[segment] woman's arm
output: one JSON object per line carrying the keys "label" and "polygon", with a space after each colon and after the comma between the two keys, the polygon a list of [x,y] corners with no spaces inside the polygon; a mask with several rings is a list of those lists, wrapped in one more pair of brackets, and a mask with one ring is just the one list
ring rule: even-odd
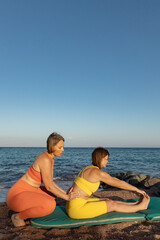
{"label": "woman's arm", "polygon": [[78,197],[78,193],[72,192],[66,194],[66,192],[59,187],[58,187],[56,183],[54,183],[52,176],[52,165],[50,160],[46,158],[47,159],[42,159],[44,160],[39,163],[39,167],[42,175],[42,179],[45,187],[48,191],[61,198],[67,200],[67,201],[75,198]]}
{"label": "woman's arm", "polygon": [[134,186],[129,184],[126,182],[118,179],[114,177],[112,177],[107,173],[102,171],[101,170],[99,175],[100,177],[100,181],[101,181],[111,186],[126,190],[138,192],[137,193],[144,195],[148,195],[145,192],[145,191],[140,190]]}
{"label": "woman's arm", "polygon": [[54,186],[62,192],[66,194],[66,192],[62,189],[53,181]]}

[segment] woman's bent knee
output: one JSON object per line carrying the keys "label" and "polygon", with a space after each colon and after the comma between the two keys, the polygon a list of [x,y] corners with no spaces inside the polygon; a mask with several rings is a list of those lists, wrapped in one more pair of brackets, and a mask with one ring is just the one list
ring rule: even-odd
{"label": "woman's bent knee", "polygon": [[54,200],[50,201],[46,201],[45,205],[44,203],[42,207],[43,210],[42,210],[45,215],[47,215],[51,213],[55,210],[56,205],[56,201]]}

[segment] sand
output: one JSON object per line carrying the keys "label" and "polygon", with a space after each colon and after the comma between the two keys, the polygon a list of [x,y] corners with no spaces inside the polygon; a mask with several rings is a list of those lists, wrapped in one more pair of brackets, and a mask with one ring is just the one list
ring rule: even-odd
{"label": "sand", "polygon": [[[64,229],[49,229],[51,230],[43,229],[38,229],[31,226],[29,221],[26,222],[27,225],[23,227],[15,228],[12,223],[10,218],[13,212],[7,208],[6,203],[0,203],[0,240],[45,240],[54,240],[52,239],[61,240],[75,240],[73,239],[80,240],[104,240],[102,239],[111,240],[127,240],[125,239],[133,240],[137,240],[141,239],[150,240],[160,239],[160,221],[139,221],[127,222],[111,224],[96,226],[83,226],[78,228]],[[110,189],[108,190],[104,190],[96,193],[96,196],[104,197],[108,197],[114,200],[120,200],[132,198],[136,198],[137,196],[135,193],[123,190]],[[57,198],[57,205],[63,205],[66,203],[62,200]],[[154,196],[153,192],[151,189],[146,192],[151,196]]]}

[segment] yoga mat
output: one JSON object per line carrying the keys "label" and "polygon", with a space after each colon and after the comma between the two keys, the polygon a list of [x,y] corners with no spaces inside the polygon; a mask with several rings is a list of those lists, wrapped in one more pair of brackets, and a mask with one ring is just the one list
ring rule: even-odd
{"label": "yoga mat", "polygon": [[[65,207],[66,206],[56,206],[55,210],[50,214],[46,216],[37,218],[32,218],[31,221],[31,225],[38,228],[48,228],[46,229],[55,228],[72,228],[79,227],[83,225],[99,225],[129,221],[134,221],[155,220],[160,220],[160,198],[156,197],[152,197],[151,199],[147,210],[136,212],[138,213],[122,213],[112,212],[104,214],[98,217],[87,219],[76,220],[74,219],[69,218],[66,212]],[[127,201],[133,202],[131,201],[135,201],[138,199],[131,199],[126,201],[129,202]]]}

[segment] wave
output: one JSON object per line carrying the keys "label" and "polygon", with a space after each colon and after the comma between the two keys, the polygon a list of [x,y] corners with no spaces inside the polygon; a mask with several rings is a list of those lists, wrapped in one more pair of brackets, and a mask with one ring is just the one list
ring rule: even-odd
{"label": "wave", "polygon": [[12,187],[8,185],[2,185],[4,186],[0,186],[0,190],[5,189],[10,189]]}
{"label": "wave", "polygon": [[64,179],[60,177],[56,177],[52,179],[55,180],[62,180],[63,182]]}

